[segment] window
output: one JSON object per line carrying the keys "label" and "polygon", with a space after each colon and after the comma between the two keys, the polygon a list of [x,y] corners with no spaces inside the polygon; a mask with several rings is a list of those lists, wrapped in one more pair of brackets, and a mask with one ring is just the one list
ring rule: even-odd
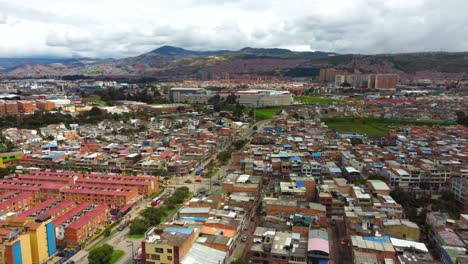
{"label": "window", "polygon": [[170,261],[172,261],[173,257],[171,256],[167,256],[167,259]]}
{"label": "window", "polygon": [[160,253],[164,253],[164,249],[162,248],[155,248],[155,252]]}
{"label": "window", "polygon": [[167,253],[172,253],[172,249],[167,249]]}
{"label": "window", "polygon": [[160,260],[160,255],[154,255],[154,259],[156,260]]}

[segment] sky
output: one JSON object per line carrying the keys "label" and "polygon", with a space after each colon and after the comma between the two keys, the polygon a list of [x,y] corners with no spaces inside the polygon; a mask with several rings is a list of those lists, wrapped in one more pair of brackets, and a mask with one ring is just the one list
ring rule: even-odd
{"label": "sky", "polygon": [[268,48],[286,48],[298,51],[320,51],[367,54],[434,51],[468,51],[468,31],[467,0],[187,0],[0,0],[0,57],[32,57],[36,56],[71,57],[120,58],[139,55],[167,44],[194,50],[215,50],[224,49],[237,50],[245,47]]}

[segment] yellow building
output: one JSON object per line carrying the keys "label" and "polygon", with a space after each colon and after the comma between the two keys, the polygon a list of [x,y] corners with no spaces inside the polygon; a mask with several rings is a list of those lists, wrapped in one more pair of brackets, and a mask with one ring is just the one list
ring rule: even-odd
{"label": "yellow building", "polygon": [[143,243],[144,253],[142,257],[143,263],[154,264],[159,264],[180,263],[187,253],[188,253],[198,237],[200,230],[196,228],[167,228],[163,230],[156,230],[152,227],[145,235],[145,239]]}
{"label": "yellow building", "polygon": [[2,264],[33,264],[32,260],[31,251],[29,250],[30,242],[30,238],[28,234],[21,233],[15,230],[11,229],[0,228],[0,241],[1,245],[0,250],[1,255],[0,262]]}
{"label": "yellow building", "polygon": [[403,239],[415,241],[419,241],[420,237],[420,231],[419,226],[415,223],[411,222],[407,220],[392,219],[384,222],[383,221],[384,228],[383,233],[389,236],[398,238]]}
{"label": "yellow building", "polygon": [[49,217],[41,219],[29,218],[12,216],[14,217],[7,217],[7,221],[0,228],[0,242],[3,246],[2,262],[0,264],[5,263],[38,264],[44,262],[54,255],[56,251],[54,226]]}

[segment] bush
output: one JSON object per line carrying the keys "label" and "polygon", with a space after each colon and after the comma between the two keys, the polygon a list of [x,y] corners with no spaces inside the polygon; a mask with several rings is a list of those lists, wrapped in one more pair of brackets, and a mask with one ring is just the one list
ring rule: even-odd
{"label": "bush", "polygon": [[91,264],[109,264],[111,261],[112,256],[114,249],[113,247],[107,244],[105,244],[100,247],[94,249],[89,253],[88,258],[88,263]]}

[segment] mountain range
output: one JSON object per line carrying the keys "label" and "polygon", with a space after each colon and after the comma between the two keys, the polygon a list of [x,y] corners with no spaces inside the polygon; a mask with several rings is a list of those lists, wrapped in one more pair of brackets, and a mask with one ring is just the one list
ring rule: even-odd
{"label": "mountain range", "polygon": [[208,51],[194,51],[172,46],[162,46],[162,47],[138,56],[120,59],[64,58],[14,58],[0,59],[0,76],[7,78],[32,78],[74,76],[109,77],[153,78],[163,80],[169,80],[191,78],[213,79],[220,78],[259,75],[268,75],[288,77],[304,77],[317,76],[320,68],[332,67],[366,73],[397,73],[404,77],[429,78],[433,77],[450,78],[456,79],[468,72],[468,52],[451,53],[447,52],[436,52],[370,55],[350,54],[340,54],[328,52],[297,52],[286,49],[273,48],[269,49],[253,48],[248,47],[235,51],[226,50]]}

